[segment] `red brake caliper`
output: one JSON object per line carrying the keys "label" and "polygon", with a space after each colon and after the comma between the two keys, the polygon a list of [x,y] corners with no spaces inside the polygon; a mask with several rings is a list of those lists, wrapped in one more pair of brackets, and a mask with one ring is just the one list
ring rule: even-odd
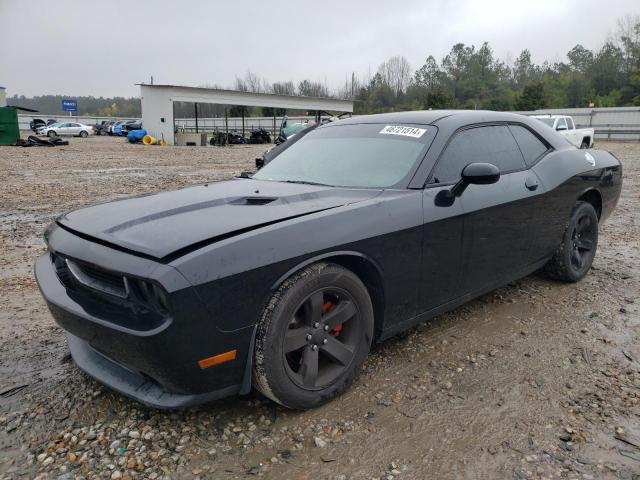
{"label": "red brake caliper", "polygon": [[[327,313],[331,311],[335,306],[334,302],[329,301],[325,301],[322,308],[324,313]],[[339,335],[343,328],[343,324],[338,324],[340,325],[335,326],[331,331],[335,336]]]}

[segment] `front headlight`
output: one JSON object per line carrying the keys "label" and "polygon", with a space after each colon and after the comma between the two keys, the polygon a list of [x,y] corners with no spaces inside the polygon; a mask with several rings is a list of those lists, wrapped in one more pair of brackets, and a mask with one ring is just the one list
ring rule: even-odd
{"label": "front headlight", "polygon": [[130,296],[132,296],[140,303],[144,304],[158,313],[164,316],[169,313],[169,304],[166,291],[157,283],[145,280],[137,279],[124,276]]}

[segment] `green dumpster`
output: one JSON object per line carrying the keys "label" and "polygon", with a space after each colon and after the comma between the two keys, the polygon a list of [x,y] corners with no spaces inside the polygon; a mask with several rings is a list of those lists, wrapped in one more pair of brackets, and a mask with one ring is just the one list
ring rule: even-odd
{"label": "green dumpster", "polygon": [[20,137],[19,127],[16,108],[14,107],[0,107],[0,145],[12,145],[16,143]]}

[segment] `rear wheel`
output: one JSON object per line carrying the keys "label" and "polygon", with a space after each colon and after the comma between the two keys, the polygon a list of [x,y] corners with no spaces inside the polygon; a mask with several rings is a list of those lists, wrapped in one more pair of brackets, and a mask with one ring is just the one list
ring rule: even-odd
{"label": "rear wheel", "polygon": [[89,133],[85,131],[81,131],[79,135],[83,138],[87,138],[88,134]]}
{"label": "rear wheel", "polygon": [[546,272],[553,278],[569,282],[576,282],[582,279],[589,271],[596,253],[598,238],[598,216],[593,206],[587,202],[579,201],[574,208],[564,234],[562,242],[556,251],[553,257],[545,267]]}
{"label": "rear wheel", "polygon": [[257,330],[254,369],[254,385],[266,396],[287,407],[295,409],[309,409],[323,404],[347,389],[357,375],[369,351],[373,335],[373,309],[367,289],[357,276],[350,271],[336,264],[318,263],[308,267],[289,278],[275,293],[264,311]]}

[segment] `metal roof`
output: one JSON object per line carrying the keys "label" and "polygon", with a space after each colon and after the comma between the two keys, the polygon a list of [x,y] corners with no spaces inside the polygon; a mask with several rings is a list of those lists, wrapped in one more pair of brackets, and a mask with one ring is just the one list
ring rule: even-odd
{"label": "metal roof", "polygon": [[271,93],[243,92],[237,90],[164,84],[153,84],[139,83],[142,92],[147,89],[170,91],[172,101],[214,103],[236,105],[273,107],[278,108],[294,108],[313,110],[324,110],[344,112],[353,112],[353,101],[334,98],[284,95]]}

